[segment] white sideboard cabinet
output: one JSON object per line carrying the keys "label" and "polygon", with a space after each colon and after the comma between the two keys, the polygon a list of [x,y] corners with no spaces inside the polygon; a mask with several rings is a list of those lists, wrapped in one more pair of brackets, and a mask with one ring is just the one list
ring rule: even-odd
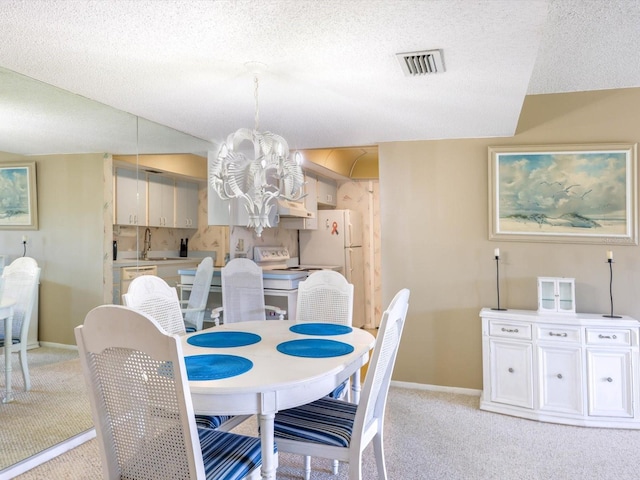
{"label": "white sideboard cabinet", "polygon": [[617,319],[606,318],[599,314],[582,314],[568,315],[519,310],[499,311],[485,308],[479,313],[482,320],[483,386],[480,409],[536,420],[582,426],[640,429],[640,406],[639,348],[640,322],[627,316]]}

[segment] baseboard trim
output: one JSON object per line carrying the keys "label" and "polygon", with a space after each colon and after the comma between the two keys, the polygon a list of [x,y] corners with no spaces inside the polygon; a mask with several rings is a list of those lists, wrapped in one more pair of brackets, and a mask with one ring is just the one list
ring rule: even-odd
{"label": "baseboard trim", "polygon": [[412,389],[441,392],[461,394],[475,396],[480,396],[482,392],[481,390],[456,387],[434,385],[426,384],[422,384],[409,382],[391,381],[391,386],[399,388]]}
{"label": "baseboard trim", "polygon": [[46,347],[50,347],[66,349],[73,350],[78,350],[78,348],[76,345],[62,344],[57,343],[40,341],[40,346]]}
{"label": "baseboard trim", "polygon": [[9,480],[34,468],[96,437],[95,427],[65,440],[41,452],[11,466],[1,471],[0,472],[0,480]]}

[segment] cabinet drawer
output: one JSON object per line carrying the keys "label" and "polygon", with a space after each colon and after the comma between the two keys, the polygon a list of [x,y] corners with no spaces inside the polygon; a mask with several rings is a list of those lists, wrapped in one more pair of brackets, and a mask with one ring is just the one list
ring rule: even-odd
{"label": "cabinet drawer", "polygon": [[539,326],[537,330],[537,336],[538,340],[545,341],[568,343],[579,343],[581,340],[581,330],[579,327],[561,326]]}
{"label": "cabinet drawer", "polygon": [[632,337],[631,330],[625,329],[606,329],[586,328],[586,343],[592,345],[615,345],[626,346],[631,345],[631,339]]}
{"label": "cabinet drawer", "polygon": [[514,338],[532,340],[531,325],[508,322],[494,321],[493,320],[489,322],[489,335],[499,337]]}

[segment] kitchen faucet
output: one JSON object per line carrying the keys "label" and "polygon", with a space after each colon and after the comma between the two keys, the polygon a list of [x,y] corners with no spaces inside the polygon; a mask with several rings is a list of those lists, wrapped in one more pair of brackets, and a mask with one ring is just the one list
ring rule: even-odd
{"label": "kitchen faucet", "polygon": [[144,239],[142,255],[141,255],[143,260],[146,260],[148,256],[148,253],[151,249],[151,233],[149,228],[146,228],[145,231],[144,235]]}

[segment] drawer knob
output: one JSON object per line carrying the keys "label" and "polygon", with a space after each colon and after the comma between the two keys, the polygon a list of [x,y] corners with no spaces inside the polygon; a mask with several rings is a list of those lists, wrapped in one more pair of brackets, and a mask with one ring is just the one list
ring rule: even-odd
{"label": "drawer knob", "polygon": [[552,336],[563,337],[567,337],[567,333],[566,332],[560,333],[549,332],[549,335]]}
{"label": "drawer knob", "polygon": [[607,377],[606,380],[606,381],[610,383],[614,381],[613,380],[611,377]]}
{"label": "drawer knob", "polygon": [[557,378],[560,379],[564,378],[563,377],[562,374],[558,373],[560,374],[557,374]]}
{"label": "drawer knob", "polygon": [[518,333],[519,330],[517,328],[515,329],[508,329],[503,327],[501,330],[504,332],[511,333]]}
{"label": "drawer knob", "polygon": [[514,371],[514,369],[510,367],[509,370],[508,368],[509,373],[513,373]]}
{"label": "drawer knob", "polygon": [[608,335],[604,335],[600,334],[599,333],[598,338],[603,339],[615,339],[618,337],[615,334],[610,336]]}

